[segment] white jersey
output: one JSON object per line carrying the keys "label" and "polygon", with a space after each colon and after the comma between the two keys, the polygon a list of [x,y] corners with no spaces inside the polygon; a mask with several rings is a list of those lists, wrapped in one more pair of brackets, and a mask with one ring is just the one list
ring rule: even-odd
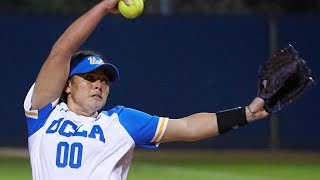
{"label": "white jersey", "polygon": [[147,148],[156,148],[164,133],[167,125],[168,119],[150,115],[133,109],[118,106],[108,111],[102,111],[96,118],[90,117],[80,116],[70,111],[65,103],[58,103],[58,99],[39,110],[31,110],[31,99],[34,85],[32,86],[28,93],[24,103],[25,114],[27,118],[29,151],[33,177],[34,180],[59,180],[63,179],[78,180],[121,180],[126,179],[131,162],[134,148],[136,146]]}

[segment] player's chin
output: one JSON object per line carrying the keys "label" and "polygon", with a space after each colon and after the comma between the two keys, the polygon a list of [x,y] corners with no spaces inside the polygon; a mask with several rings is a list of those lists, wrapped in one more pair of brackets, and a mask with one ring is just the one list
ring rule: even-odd
{"label": "player's chin", "polygon": [[106,100],[100,99],[94,99],[91,103],[94,110],[95,108],[95,111],[97,111],[103,108],[106,102]]}

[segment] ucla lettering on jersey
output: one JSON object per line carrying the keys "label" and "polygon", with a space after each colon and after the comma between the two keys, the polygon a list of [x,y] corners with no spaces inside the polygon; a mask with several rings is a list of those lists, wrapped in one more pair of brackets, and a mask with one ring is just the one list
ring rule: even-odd
{"label": "ucla lettering on jersey", "polygon": [[72,179],[82,180],[93,179],[125,179],[128,173],[132,157],[133,149],[137,146],[145,148],[157,148],[167,126],[168,119],[150,115],[139,111],[121,106],[119,106],[107,111],[103,111],[95,118],[78,115],[70,111],[65,103],[58,103],[58,99],[39,110],[30,110],[31,106],[31,99],[34,86],[32,86],[28,93],[24,103],[25,114],[27,119],[29,139],[28,137],[30,158],[34,180],[51,179],[49,180]]}
{"label": "ucla lettering on jersey", "polygon": [[62,136],[69,137],[74,136],[78,136],[82,137],[89,138],[97,139],[104,143],[105,143],[105,140],[103,132],[100,126],[98,125],[94,125],[90,131],[89,133],[85,130],[81,130],[81,125],[79,128],[76,124],[69,120],[65,120],[62,118],[58,120],[54,120],[48,128],[46,132],[48,134],[58,133]]}

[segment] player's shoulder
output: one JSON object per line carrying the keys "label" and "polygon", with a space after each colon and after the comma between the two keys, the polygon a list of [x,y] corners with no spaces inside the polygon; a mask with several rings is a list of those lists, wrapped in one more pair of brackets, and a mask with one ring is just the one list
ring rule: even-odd
{"label": "player's shoulder", "polygon": [[147,115],[147,114],[141,111],[131,108],[126,107],[121,105],[118,105],[113,108],[106,111],[102,111],[101,113],[109,117],[115,114],[120,118],[128,117],[139,116]]}
{"label": "player's shoulder", "polygon": [[111,109],[104,111],[101,112],[101,113],[110,117],[111,116],[114,114],[118,114],[118,115],[126,108],[123,106],[119,105],[117,106],[116,106]]}

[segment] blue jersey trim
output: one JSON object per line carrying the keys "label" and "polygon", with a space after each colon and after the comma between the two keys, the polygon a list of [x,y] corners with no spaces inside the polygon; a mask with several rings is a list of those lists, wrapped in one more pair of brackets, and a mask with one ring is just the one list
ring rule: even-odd
{"label": "blue jersey trim", "polygon": [[148,114],[134,109],[128,108],[126,108],[122,106],[118,106],[108,111],[107,113],[110,117],[113,113],[117,113],[119,117],[119,120],[121,124],[126,130],[135,142],[136,145],[140,147],[152,149],[157,148],[156,143],[151,141],[153,138],[156,132],[159,120],[159,117],[155,116],[152,116]]}
{"label": "blue jersey trim", "polygon": [[107,111],[104,111],[101,113],[105,114],[110,117],[111,116],[113,116],[111,115],[115,113],[118,114],[124,109],[124,106],[117,106]]}
{"label": "blue jersey trim", "polygon": [[43,108],[39,110],[38,111],[38,119],[34,119],[30,118],[27,117],[28,133],[28,137],[29,137],[39,130],[39,129],[43,127],[52,111],[53,111],[52,105],[50,102],[48,105]]}

